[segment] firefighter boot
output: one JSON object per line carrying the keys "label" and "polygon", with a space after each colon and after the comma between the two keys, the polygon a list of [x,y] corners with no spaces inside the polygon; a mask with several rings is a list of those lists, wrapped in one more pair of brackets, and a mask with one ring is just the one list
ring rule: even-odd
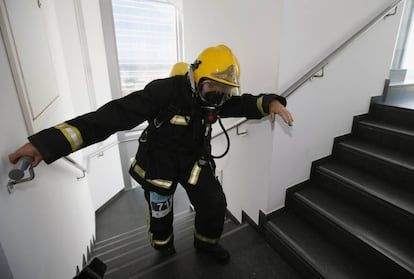
{"label": "firefighter boot", "polygon": [[218,263],[225,264],[229,263],[230,259],[230,253],[218,243],[213,244],[202,241],[196,238],[194,240],[194,247],[199,251],[208,255],[218,262]]}
{"label": "firefighter boot", "polygon": [[156,248],[160,253],[162,257],[168,257],[174,255],[176,252],[175,248],[173,244],[168,244]]}

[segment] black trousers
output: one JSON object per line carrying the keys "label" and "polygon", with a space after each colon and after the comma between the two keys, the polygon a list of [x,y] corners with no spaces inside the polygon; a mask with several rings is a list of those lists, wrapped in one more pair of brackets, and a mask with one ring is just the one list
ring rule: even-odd
{"label": "black trousers", "polygon": [[[195,212],[195,237],[199,240],[212,244],[217,243],[223,231],[223,227],[225,218],[225,214],[227,205],[225,195],[221,185],[215,176],[211,168],[206,165],[199,174],[197,184],[193,185],[185,181],[180,181],[180,184],[184,187],[192,205],[194,206]],[[149,233],[150,241],[153,247],[157,248],[161,248],[165,245],[171,245],[173,242],[173,196],[163,196],[151,191],[145,190],[145,197],[148,205]]]}

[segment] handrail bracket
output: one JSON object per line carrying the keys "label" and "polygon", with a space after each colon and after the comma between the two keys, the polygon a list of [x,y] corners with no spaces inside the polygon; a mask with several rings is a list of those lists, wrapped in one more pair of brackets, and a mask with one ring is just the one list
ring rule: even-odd
{"label": "handrail bracket", "polygon": [[[9,181],[7,184],[7,189],[9,194],[13,193],[15,188],[15,185],[33,180],[35,178],[35,174],[33,168],[34,167],[30,164],[29,168],[28,166],[28,172],[29,174],[30,175],[25,178],[21,178],[13,179],[13,174],[11,171],[9,174]],[[18,170],[22,172],[20,173],[24,173],[25,169],[20,169]]]}
{"label": "handrail bracket", "polygon": [[388,17],[396,15],[398,10],[398,6],[396,6],[393,10],[393,11],[385,15],[384,18],[385,19]]}
{"label": "handrail bracket", "polygon": [[310,82],[311,81],[316,78],[323,78],[324,76],[324,72],[325,66],[323,66],[320,70],[314,73],[314,75],[310,78]]}

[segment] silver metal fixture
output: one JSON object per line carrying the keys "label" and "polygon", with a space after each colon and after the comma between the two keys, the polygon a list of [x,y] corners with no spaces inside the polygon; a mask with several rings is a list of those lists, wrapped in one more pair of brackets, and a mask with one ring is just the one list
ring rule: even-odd
{"label": "silver metal fixture", "polygon": [[[35,175],[32,165],[34,158],[29,156],[22,156],[18,161],[8,175],[10,180],[9,181],[7,185],[7,189],[10,195],[14,190],[14,188],[16,184],[18,184],[29,181],[34,179]],[[28,175],[26,175],[26,172],[28,172]]]}

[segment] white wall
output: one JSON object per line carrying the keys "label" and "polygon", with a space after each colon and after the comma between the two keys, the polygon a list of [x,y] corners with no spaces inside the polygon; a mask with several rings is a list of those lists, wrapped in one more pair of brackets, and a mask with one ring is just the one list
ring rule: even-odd
{"label": "white wall", "polygon": [[[231,148],[228,157],[217,161],[218,168],[223,170],[223,184],[227,197],[230,211],[240,219],[242,209],[257,222],[259,208],[267,213],[283,206],[286,188],[306,179],[309,175],[311,162],[330,153],[334,137],[349,132],[353,115],[367,112],[370,96],[381,94],[383,84],[388,72],[400,15],[388,18],[360,40],[354,44],[326,68],[325,78],[307,84],[288,99],[288,107],[293,114],[295,121],[293,129],[279,122],[272,127],[267,120],[250,122],[242,128],[248,130],[248,135],[236,138],[232,130]],[[225,43],[231,47],[240,61],[242,91],[251,93],[270,92],[281,92],[361,27],[392,1],[388,0],[353,1],[309,1],[305,0],[283,1],[237,2],[237,6],[231,0],[206,2],[190,0],[184,0],[184,32],[186,61],[191,62],[201,50],[210,45]],[[216,153],[224,149],[225,141],[222,136],[213,142]]]}
{"label": "white wall", "polygon": [[[241,84],[242,92],[255,94],[269,92],[276,92],[278,72],[281,1],[268,0],[260,1],[241,1],[237,2],[226,0],[215,0],[207,2],[199,0],[183,0],[185,61],[192,63],[201,51],[207,47],[223,43],[228,45],[237,57],[241,66]],[[249,124],[249,135],[242,137],[232,137],[229,154],[224,158],[217,161],[218,169],[223,169],[223,183],[228,201],[228,208],[237,218],[241,218],[241,210],[256,212],[259,204],[265,204],[266,200],[265,195],[259,195],[258,190],[265,192],[263,187],[268,180],[272,145],[272,135],[268,121]],[[224,137],[214,141],[213,154],[221,154],[226,145]]]}
{"label": "white wall", "polygon": [[[400,6],[397,16],[388,17],[351,45],[325,68],[325,77],[306,84],[288,99],[289,107],[295,118],[294,128],[285,130],[277,124],[274,135],[271,175],[267,206],[262,208],[266,212],[270,212],[283,206],[285,189],[309,178],[311,162],[331,154],[334,137],[349,133],[354,115],[362,114],[368,111],[371,96],[381,95],[385,80],[388,76],[402,10]],[[307,1],[285,1],[282,22],[283,27],[281,40],[279,89],[283,90],[301,74],[315,63],[322,59],[351,35],[362,27],[393,1],[386,0],[356,1],[312,1],[312,5]],[[326,9],[330,12],[318,13]],[[301,64],[308,67],[301,69]]]}
{"label": "white wall", "polygon": [[[94,110],[103,105],[113,98],[120,97],[120,92],[114,92],[115,90],[111,89],[107,58],[106,56],[102,24],[100,4],[99,0],[84,1],[76,0],[78,4],[78,17],[81,17],[80,22],[84,24],[79,26],[83,49],[84,65],[88,69],[87,73],[90,98],[93,102],[89,110]],[[88,148],[84,153],[83,164],[88,168],[88,175],[87,177],[92,197],[94,210],[96,210],[124,188],[123,178],[119,148],[117,144],[118,139],[115,134],[104,141]],[[111,146],[108,150],[107,146]],[[100,150],[104,151],[98,152]]]}
{"label": "white wall", "polygon": [[75,176],[80,174],[64,162],[60,161],[50,166],[43,164],[36,168],[36,179],[18,186],[13,194],[9,195],[6,189],[6,185],[8,181],[8,173],[12,166],[8,161],[7,155],[26,141],[27,134],[2,40],[0,40],[0,106],[0,126],[2,130],[0,137],[0,148],[1,152],[0,169],[1,184],[0,197],[0,241],[9,265],[15,279],[38,278],[72,278],[76,265],[81,265],[82,256],[94,232],[94,217],[88,188],[83,180],[77,181]]}
{"label": "white wall", "polygon": [[276,90],[278,72],[279,40],[279,35],[281,4],[280,0],[271,0],[235,2],[230,0],[213,0],[208,2],[200,0],[183,0],[184,26],[184,54],[186,62],[191,63],[195,60],[200,52],[207,47],[223,43],[229,46],[237,57],[241,66],[241,84],[243,92],[263,92]]}
{"label": "white wall", "polygon": [[[116,146],[99,157],[94,157],[89,163],[87,155],[96,151],[97,145],[71,155],[76,161],[89,166],[90,173],[82,180],[75,179],[82,174],[62,159],[48,166],[43,163],[35,169],[36,177],[33,181],[23,184],[11,196],[6,192],[7,174],[12,166],[8,161],[7,155],[25,142],[28,135],[22,115],[2,42],[0,46],[1,72],[1,115],[0,120],[2,131],[0,142],[2,152],[0,165],[1,179],[4,186],[0,194],[0,241],[6,258],[15,279],[38,278],[73,278],[76,265],[81,266],[82,257],[95,232],[95,210],[123,188],[122,173],[111,165],[119,161],[119,153]],[[47,40],[44,44],[49,47],[56,79],[59,97],[46,111],[32,123],[34,132],[91,110],[109,100],[111,96],[103,44],[101,23],[99,13],[99,1],[89,1],[81,6],[79,2],[60,0],[42,1],[41,13],[44,21]],[[31,5],[22,5],[18,15],[20,19],[25,18],[25,12],[30,12]],[[20,29],[29,31],[34,35],[37,30],[31,30],[30,21],[20,21],[16,24],[28,25]],[[31,74],[42,81],[42,72],[36,67],[32,67]],[[113,137],[103,144],[111,144],[117,137]],[[79,28],[85,28],[83,38]],[[83,20],[83,26],[78,25]],[[33,86],[26,89],[33,90]]]}

